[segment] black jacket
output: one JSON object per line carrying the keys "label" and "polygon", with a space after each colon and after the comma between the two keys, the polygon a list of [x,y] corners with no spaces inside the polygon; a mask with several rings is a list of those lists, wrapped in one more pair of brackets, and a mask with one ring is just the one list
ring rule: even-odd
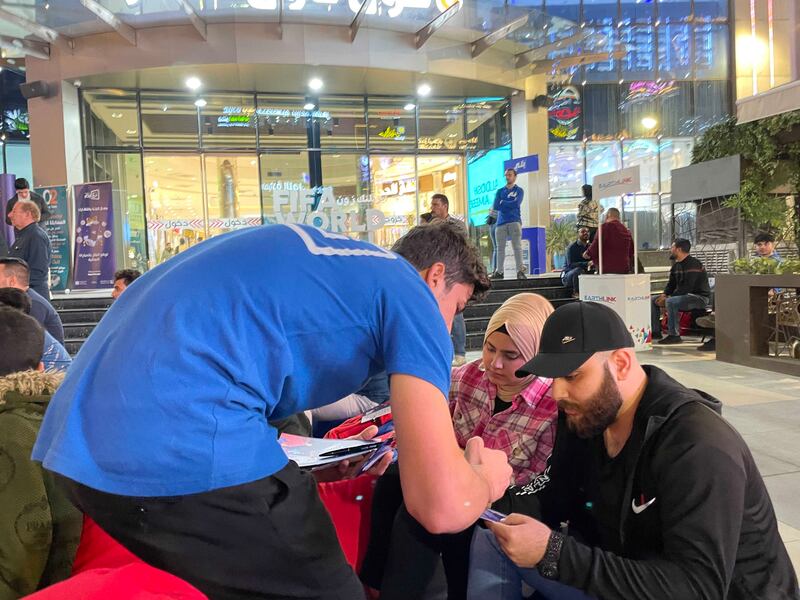
{"label": "black jacket", "polygon": [[710,298],[710,288],[707,273],[701,261],[692,256],[689,256],[682,261],[675,262],[671,268],[669,280],[664,292],[668,296],[677,296],[691,294],[698,295],[706,298]]}
{"label": "black jacket", "polygon": [[649,380],[635,418],[632,434],[625,451],[632,466],[620,509],[621,552],[615,554],[598,546],[597,474],[590,467],[596,441],[580,439],[567,428],[564,414],[559,414],[555,446],[545,473],[510,497],[510,505],[496,508],[535,515],[554,529],[567,522],[569,529],[559,560],[559,580],[600,599],[673,600],[787,600],[800,598],[795,572],[778,532],[776,517],[766,489],[747,446],[735,429],[719,416],[720,403],[704,393],[686,388],[655,367],[645,367]]}
{"label": "black jacket", "polygon": [[30,271],[30,287],[45,298],[49,300],[49,271],[51,256],[51,245],[46,232],[36,223],[32,223],[16,233],[16,239],[10,249],[9,255],[26,261]]}
{"label": "black jacket", "polygon": [[588,248],[588,244],[582,244],[576,240],[567,248],[567,261],[566,270],[570,270],[578,268],[588,269],[589,260],[582,257],[585,251],[586,252]]}

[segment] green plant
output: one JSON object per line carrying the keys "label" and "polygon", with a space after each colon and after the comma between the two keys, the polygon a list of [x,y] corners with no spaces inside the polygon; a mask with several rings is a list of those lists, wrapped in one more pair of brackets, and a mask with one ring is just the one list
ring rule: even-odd
{"label": "green plant", "polygon": [[794,259],[789,259],[781,262],[777,267],[776,272],[779,274],[800,274],[800,260]]}
{"label": "green plant", "polygon": [[558,254],[564,254],[567,248],[576,238],[576,230],[574,222],[569,222],[565,219],[554,219],[546,231],[546,252],[551,256]]}
{"label": "green plant", "polygon": [[[795,208],[788,213],[785,201],[770,192],[778,186],[788,185],[796,195],[800,190],[800,141],[782,141],[783,134],[800,125],[800,110],[738,125],[734,117],[708,129],[693,148],[692,163],[716,159],[737,154],[742,156],[742,179],[740,192],[726,200],[726,205],[740,209],[743,219],[755,228],[773,231],[784,239],[792,238],[800,242],[800,202],[796,201]],[[787,222],[792,225],[787,230]],[[789,214],[793,217],[787,221]]]}
{"label": "green plant", "polygon": [[[734,273],[747,274],[757,274],[762,275],[785,273],[781,270],[784,264],[770,258],[762,257],[756,258],[741,258],[734,261],[732,267]],[[786,263],[798,263],[800,266],[800,261],[786,261]],[[784,271],[790,273],[793,271]]]}

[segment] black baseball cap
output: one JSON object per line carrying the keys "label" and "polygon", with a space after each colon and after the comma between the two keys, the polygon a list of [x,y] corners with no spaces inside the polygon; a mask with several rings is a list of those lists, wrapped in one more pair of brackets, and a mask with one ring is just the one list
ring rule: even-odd
{"label": "black baseball cap", "polygon": [[535,357],[515,373],[520,378],[530,375],[552,378],[564,377],[577,369],[596,353],[624,348],[634,347],[634,341],[621,317],[612,309],[604,304],[578,301],[561,306],[550,315],[544,325],[538,351]]}

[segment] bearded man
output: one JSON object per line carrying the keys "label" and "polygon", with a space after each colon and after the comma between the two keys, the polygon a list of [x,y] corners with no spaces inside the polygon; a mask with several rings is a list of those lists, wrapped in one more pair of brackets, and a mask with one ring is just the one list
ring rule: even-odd
{"label": "bearded man", "polygon": [[534,588],[539,599],[679,599],[683,600],[760,598],[777,600],[800,598],[797,579],[779,534],[772,504],[749,449],[735,429],[720,416],[721,403],[705,393],[686,388],[656,367],[639,365],[627,327],[613,309],[597,303],[579,302],[561,306],[544,324],[539,353],[518,374],[553,378],[552,394],[560,407],[555,444],[546,472],[513,494],[505,511],[526,514],[511,514],[498,523],[488,523],[491,532],[478,529],[473,540],[468,598],[520,599],[522,580]]}

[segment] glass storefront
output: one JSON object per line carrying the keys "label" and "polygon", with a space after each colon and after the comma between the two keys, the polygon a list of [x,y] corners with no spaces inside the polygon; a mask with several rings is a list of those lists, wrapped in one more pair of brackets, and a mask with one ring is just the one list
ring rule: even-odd
{"label": "glass storefront", "polygon": [[450,201],[450,212],[458,218],[483,224],[485,209],[467,184],[473,170],[466,167],[475,157],[501,152],[493,164],[495,180],[502,181],[502,160],[510,158],[510,112],[507,98],[437,98],[420,102],[404,97],[322,96],[228,93],[189,94],[181,92],[86,89],[82,91],[83,126],[88,179],[114,183],[115,203],[125,216],[118,249],[128,267],[149,268],[214,235],[263,223],[306,223],[389,247],[419,221],[419,214],[428,211],[433,193],[445,193]]}
{"label": "glass storefront", "polygon": [[19,91],[19,85],[25,81],[24,76],[9,69],[0,69],[0,173],[9,174],[25,178],[34,185],[47,184],[52,182],[34,182],[32,176],[31,156],[29,140],[29,120],[26,100]]}

